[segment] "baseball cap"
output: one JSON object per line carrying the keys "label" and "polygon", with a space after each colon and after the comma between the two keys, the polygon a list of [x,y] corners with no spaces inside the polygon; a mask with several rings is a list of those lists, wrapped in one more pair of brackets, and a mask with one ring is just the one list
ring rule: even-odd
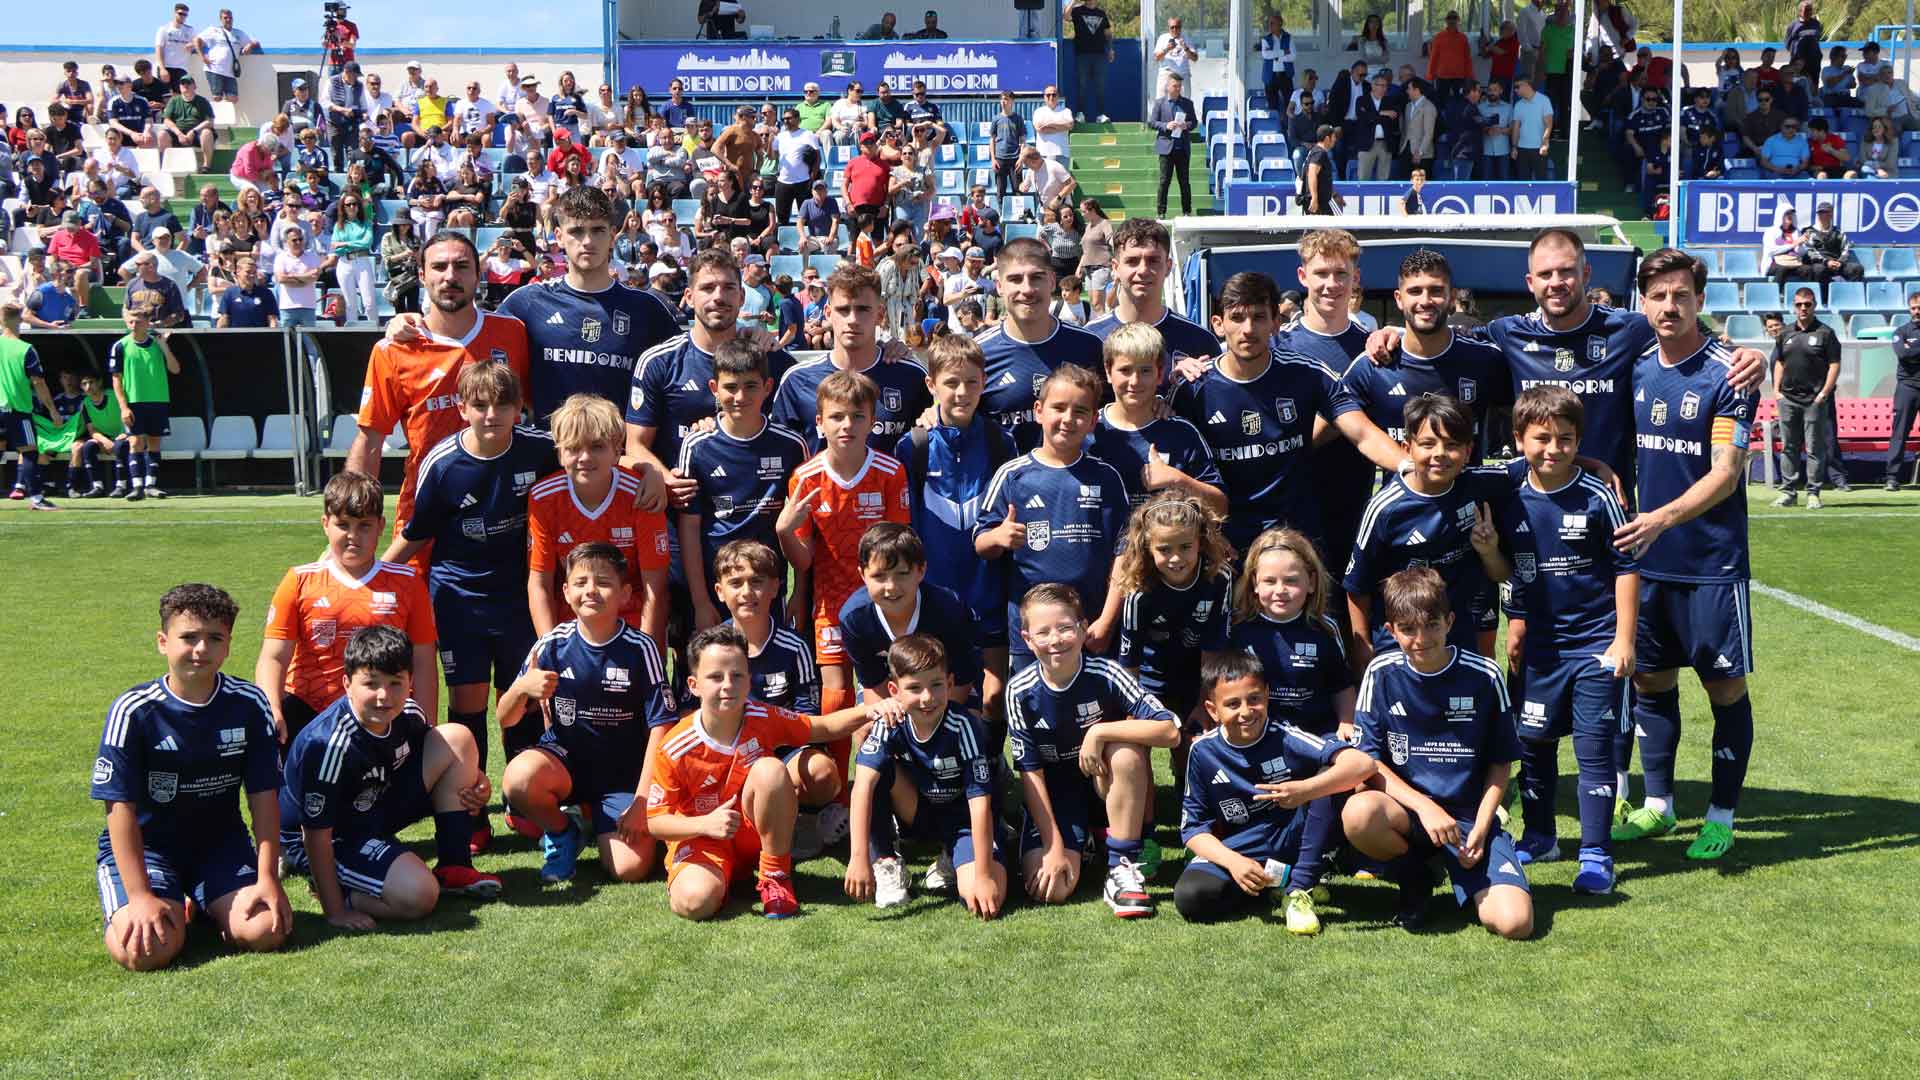
{"label": "baseball cap", "polygon": [[951,258],[957,260],[962,258],[961,250],[957,247],[953,246],[949,246],[940,253],[940,258]]}
{"label": "baseball cap", "polygon": [[745,265],[768,265],[764,256],[759,254],[750,254],[745,261]]}
{"label": "baseball cap", "polygon": [[986,258],[986,252],[980,247],[975,246],[967,248],[966,255],[967,258]]}
{"label": "baseball cap", "polygon": [[81,218],[77,211],[68,210],[62,214],[61,221],[62,225],[77,225],[81,223]]}
{"label": "baseball cap", "polygon": [[405,66],[406,70],[423,70],[423,65],[421,61],[417,60],[410,60]]}
{"label": "baseball cap", "polygon": [[344,65],[343,70],[348,73],[354,74],[358,74],[362,71],[357,61],[349,61]]}
{"label": "baseball cap", "polygon": [[1817,204],[1816,213],[1825,213],[1832,212],[1834,208],[1833,203],[1829,200],[1822,200]]}
{"label": "baseball cap", "polygon": [[168,227],[162,226],[153,228],[149,238],[157,238],[164,235],[171,238],[171,231]]}
{"label": "baseball cap", "polygon": [[823,180],[815,180],[812,185],[812,189],[817,190],[826,190],[829,186],[827,182]]}
{"label": "baseball cap", "polygon": [[867,131],[862,134],[859,140],[861,144],[876,142],[878,138],[877,134],[872,131]]}
{"label": "baseball cap", "polygon": [[293,89],[305,88],[308,84],[304,78],[296,78],[290,83]]}
{"label": "baseball cap", "polygon": [[653,263],[648,270],[648,278],[654,278],[673,275],[676,271],[674,267],[662,261]]}

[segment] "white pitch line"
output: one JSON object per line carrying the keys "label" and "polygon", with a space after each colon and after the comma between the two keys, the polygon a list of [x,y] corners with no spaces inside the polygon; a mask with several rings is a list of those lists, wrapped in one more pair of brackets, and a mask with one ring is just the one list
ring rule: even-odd
{"label": "white pitch line", "polygon": [[1842,522],[1866,519],[1884,519],[1888,518],[1911,519],[1920,518],[1920,510],[1909,512],[1871,512],[1819,514],[1761,513],[1749,514],[1749,522]]}
{"label": "white pitch line", "polygon": [[152,517],[110,517],[76,512],[73,516],[37,514],[27,518],[23,512],[17,520],[0,519],[0,528],[36,529],[79,526],[154,527],[173,527],[206,525],[277,526],[311,525],[314,519],[281,520],[245,518],[179,517],[168,518]]}
{"label": "white pitch line", "polygon": [[1749,587],[1754,592],[1797,609],[1880,639],[1901,648],[1914,652],[1920,652],[1920,639],[1880,625],[1791,592],[1767,585],[1753,580]]}

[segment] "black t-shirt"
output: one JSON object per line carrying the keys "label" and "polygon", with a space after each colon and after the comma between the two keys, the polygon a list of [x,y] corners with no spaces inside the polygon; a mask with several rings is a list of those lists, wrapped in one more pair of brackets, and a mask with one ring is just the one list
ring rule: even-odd
{"label": "black t-shirt", "polygon": [[1105,11],[1097,6],[1083,6],[1070,9],[1074,35],[1074,52],[1079,53],[1104,53],[1109,49],[1111,20]]}
{"label": "black t-shirt", "polygon": [[1778,389],[1781,395],[1801,405],[1810,403],[1824,386],[1828,368],[1841,363],[1841,347],[1837,336],[1831,328],[1816,322],[1810,331],[1796,325],[1785,328],[1776,340],[1774,360],[1783,367]]}
{"label": "black t-shirt", "polygon": [[1324,205],[1330,202],[1333,196],[1333,164],[1330,153],[1316,143],[1306,156],[1305,165],[1308,174],[1313,174],[1313,167],[1316,163],[1321,166],[1313,195],[1316,200]]}
{"label": "black t-shirt", "polygon": [[139,96],[146,99],[156,112],[172,95],[171,85],[156,78],[151,78],[143,82],[137,78],[133,80],[134,93]]}
{"label": "black t-shirt", "polygon": [[[750,219],[749,198],[745,192],[739,192],[732,198],[719,201],[718,214],[732,221]],[[750,237],[754,235],[749,225],[730,224],[722,230],[722,234],[729,240],[735,237]]]}
{"label": "black t-shirt", "polygon": [[775,205],[763,199],[757,207],[749,201],[744,208],[744,214],[751,223],[742,234],[750,238],[762,235],[770,222]]}
{"label": "black t-shirt", "polygon": [[41,130],[46,137],[49,149],[56,157],[79,147],[81,143],[81,132],[78,126],[70,122],[62,126],[48,125]]}
{"label": "black t-shirt", "polygon": [[1898,366],[1898,380],[1906,386],[1920,388],[1920,320],[1911,320],[1893,330],[1893,347]]}

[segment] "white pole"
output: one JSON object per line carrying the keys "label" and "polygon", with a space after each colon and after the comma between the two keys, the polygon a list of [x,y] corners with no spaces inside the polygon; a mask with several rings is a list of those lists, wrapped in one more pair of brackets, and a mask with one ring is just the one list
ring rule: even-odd
{"label": "white pole", "polygon": [[1578,150],[1582,124],[1580,120],[1580,101],[1584,56],[1585,0],[1574,0],[1574,38],[1569,77],[1570,89],[1567,107],[1568,157],[1567,178],[1574,186],[1574,204],[1577,211],[1580,191],[1578,181]]}
{"label": "white pole", "polygon": [[1913,73],[1913,58],[1915,23],[1915,0],[1908,0],[1906,7],[1906,26],[1903,38],[1903,49],[1906,69],[1903,78],[1910,84]]}
{"label": "white pole", "polygon": [[1677,235],[1673,234],[1674,224],[1678,219],[1678,207],[1673,204],[1680,189],[1682,147],[1679,96],[1684,82],[1683,9],[1682,0],[1673,0],[1673,71],[1671,76],[1669,101],[1670,115],[1670,152],[1668,178],[1670,201],[1668,225],[1670,246],[1677,246]]}

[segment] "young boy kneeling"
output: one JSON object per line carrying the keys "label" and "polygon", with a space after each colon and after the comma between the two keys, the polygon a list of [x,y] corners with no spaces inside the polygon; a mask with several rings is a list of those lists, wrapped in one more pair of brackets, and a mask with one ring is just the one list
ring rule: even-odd
{"label": "young boy kneeling", "polygon": [[909,722],[889,728],[876,725],[858,750],[852,794],[851,848],[845,882],[845,893],[856,900],[872,898],[881,909],[903,904],[908,896],[906,873],[896,845],[896,833],[937,843],[941,854],[927,876],[927,891],[942,891],[952,881],[971,912],[986,920],[998,915],[1007,895],[1006,851],[996,838],[993,774],[980,721],[950,703],[949,663],[945,647],[931,634],[913,634],[898,640],[887,650],[888,694],[904,708]]}
{"label": "young boy kneeling", "polygon": [[1239,913],[1272,887],[1284,889],[1297,856],[1307,816],[1303,808],[1315,800],[1353,789],[1376,771],[1372,759],[1338,738],[1313,734],[1268,716],[1268,682],[1262,661],[1248,653],[1224,653],[1205,662],[1199,681],[1200,698],[1214,727],[1190,746],[1182,811],[1181,838],[1194,856],[1175,885],[1175,906],[1183,917],[1199,922]]}
{"label": "young boy kneeling", "polygon": [[[486,807],[492,793],[472,733],[461,724],[434,726],[411,696],[413,647],[401,630],[377,624],[357,633],[345,650],[346,693],[296,736],[288,749],[280,805],[285,862],[293,868],[308,871],[328,922],[347,929],[372,929],[377,918],[415,920],[432,914],[443,891],[490,899],[501,891],[500,878],[473,870],[469,848],[472,815]],[[401,829],[428,816],[433,820],[438,863],[432,870],[396,838]]]}
{"label": "young boy kneeling", "polygon": [[1423,926],[1433,883],[1426,862],[1437,855],[1447,869],[1457,904],[1472,904],[1485,928],[1509,939],[1524,939],[1533,933],[1533,907],[1529,887],[1512,840],[1497,822],[1514,762],[1522,755],[1504,677],[1494,661],[1447,643],[1455,618],[1442,577],[1429,567],[1393,573],[1381,588],[1385,620],[1399,649],[1378,655],[1368,666],[1359,691],[1355,719],[1360,748],[1378,762],[1377,786],[1351,796],[1341,816],[1347,838],[1362,854],[1387,862],[1402,891],[1396,922],[1410,930]]}

